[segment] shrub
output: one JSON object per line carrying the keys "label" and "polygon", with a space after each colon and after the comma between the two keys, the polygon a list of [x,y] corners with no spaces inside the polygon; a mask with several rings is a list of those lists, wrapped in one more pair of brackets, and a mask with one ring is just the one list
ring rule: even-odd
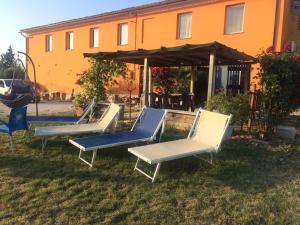
{"label": "shrub", "polygon": [[216,95],[213,96],[208,100],[206,108],[211,111],[216,111],[223,114],[227,114],[228,115],[232,113],[233,117],[232,123],[234,124],[240,122],[241,124],[248,119],[249,115],[249,94],[247,93],[241,94],[234,97],[232,96],[226,96],[224,92],[221,92]]}
{"label": "shrub", "polygon": [[273,130],[274,126],[278,124],[284,117],[288,115],[296,108],[295,101],[292,101],[298,96],[295,96],[296,90],[295,84],[298,78],[299,80],[300,66],[300,55],[296,53],[291,53],[289,45],[285,45],[284,52],[280,53],[275,53],[272,48],[268,48],[268,51],[261,53],[258,58],[260,64],[260,68],[257,79],[258,78],[260,82],[262,96],[263,108],[263,112],[262,121],[264,132],[271,133]]}
{"label": "shrub", "polygon": [[84,98],[88,101],[92,100],[95,96],[97,101],[101,100],[105,101],[107,98],[108,88],[115,84],[117,84],[116,77],[125,77],[127,73],[127,69],[126,64],[110,60],[97,61],[91,58],[90,63],[90,68],[79,75],[79,78],[77,82],[83,89],[82,93],[76,95],[74,103],[79,102]]}

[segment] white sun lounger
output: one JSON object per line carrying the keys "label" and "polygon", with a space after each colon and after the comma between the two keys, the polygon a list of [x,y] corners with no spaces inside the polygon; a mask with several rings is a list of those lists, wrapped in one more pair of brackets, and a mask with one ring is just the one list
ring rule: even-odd
{"label": "white sun lounger", "polygon": [[117,104],[111,103],[107,109],[105,111],[101,117],[96,123],[80,124],[71,125],[57,126],[40,127],[35,129],[35,137],[40,138],[42,138],[42,150],[43,152],[45,148],[49,137],[71,135],[89,133],[104,133],[111,126],[114,121],[116,127],[119,115],[120,108]]}
{"label": "white sun lounger", "polygon": [[[231,120],[231,115],[229,116],[221,114],[200,109],[197,113],[196,117],[194,121],[193,125],[187,138],[179,140],[145,146],[130,148],[127,150],[138,158],[134,169],[137,170],[150,179],[154,182],[156,178],[162,163],[168,161],[177,159],[185,157],[194,156],[204,153],[211,153],[211,158],[209,162],[212,164],[213,153],[217,153],[220,149],[221,144],[228,126]],[[142,160],[152,165],[157,165],[153,176],[149,175],[138,167],[140,160]]]}

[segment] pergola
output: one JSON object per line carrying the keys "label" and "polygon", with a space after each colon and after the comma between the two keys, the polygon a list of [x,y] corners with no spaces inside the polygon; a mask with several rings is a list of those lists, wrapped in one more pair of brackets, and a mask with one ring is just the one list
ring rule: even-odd
{"label": "pergola", "polygon": [[[200,66],[205,67],[209,67],[208,98],[213,95],[214,86],[215,70],[216,66],[221,65],[247,65],[256,63],[256,59],[253,57],[237,50],[217,42],[212,42],[212,43],[193,45],[188,44],[176,47],[162,47],[158,49],[152,50],[139,49],[131,51],[102,52],[94,53],[84,53],[84,57],[90,57],[99,60],[113,60],[131,64],[144,65],[143,80],[143,93],[144,103],[148,106],[148,98],[147,98],[149,91],[152,86],[151,81],[151,71],[148,67],[171,67],[190,66],[194,67]],[[192,71],[191,88],[191,92],[193,92],[195,73],[194,68]]]}

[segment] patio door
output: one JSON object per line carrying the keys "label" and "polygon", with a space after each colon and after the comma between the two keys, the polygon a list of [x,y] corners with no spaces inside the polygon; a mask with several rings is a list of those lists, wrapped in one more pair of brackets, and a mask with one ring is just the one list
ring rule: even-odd
{"label": "patio door", "polygon": [[195,88],[194,92],[195,98],[195,107],[203,107],[206,100],[207,100],[208,82],[208,68],[206,67],[198,67],[197,69],[197,73],[195,83],[194,89]]}

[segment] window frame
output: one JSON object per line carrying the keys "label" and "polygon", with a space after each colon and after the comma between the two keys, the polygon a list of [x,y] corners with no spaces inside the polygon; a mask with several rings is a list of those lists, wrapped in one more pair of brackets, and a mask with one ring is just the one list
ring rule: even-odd
{"label": "window frame", "polygon": [[[120,46],[125,46],[129,44],[129,23],[127,22],[123,22],[125,23],[119,23],[117,28],[118,30],[117,41],[117,45]],[[127,25],[127,43],[123,44],[122,41],[122,29],[121,29],[123,25]]]}
{"label": "window frame", "polygon": [[[192,38],[192,34],[193,20],[193,15],[192,11],[190,11],[188,12],[178,13],[177,16],[177,20],[176,35],[176,39],[179,40],[190,39]],[[190,37],[180,37],[180,31],[181,27],[180,18],[183,14],[184,15],[186,14],[190,14],[191,16],[190,34]]]}
{"label": "window frame", "polygon": [[[237,34],[244,33],[245,27],[244,29],[245,25],[245,15],[246,7],[245,3],[236,3],[238,4],[226,5],[225,10],[224,28],[224,35],[232,35]],[[231,7],[236,7],[238,6],[243,6],[243,14],[242,23],[242,27],[241,31],[229,32],[231,33],[227,32],[227,25],[226,27],[227,23],[228,9]]]}
{"label": "window frame", "polygon": [[[90,28],[90,48],[99,48],[100,46],[100,29],[97,27],[92,27],[94,28]],[[95,45],[95,35],[94,31],[97,30],[98,32],[98,43],[97,41],[98,45],[96,47]]]}
{"label": "window frame", "polygon": [[[74,36],[74,32],[73,31],[69,31],[67,32],[66,33],[66,50],[71,51],[69,50],[74,50],[74,38],[75,40]],[[72,44],[73,44],[71,49],[71,33],[72,35],[72,39],[73,37]]]}
{"label": "window frame", "polygon": [[[48,52],[52,52],[53,50],[53,36],[52,34],[49,34],[45,35],[45,51]],[[50,38],[51,40],[51,46],[50,43]]]}

